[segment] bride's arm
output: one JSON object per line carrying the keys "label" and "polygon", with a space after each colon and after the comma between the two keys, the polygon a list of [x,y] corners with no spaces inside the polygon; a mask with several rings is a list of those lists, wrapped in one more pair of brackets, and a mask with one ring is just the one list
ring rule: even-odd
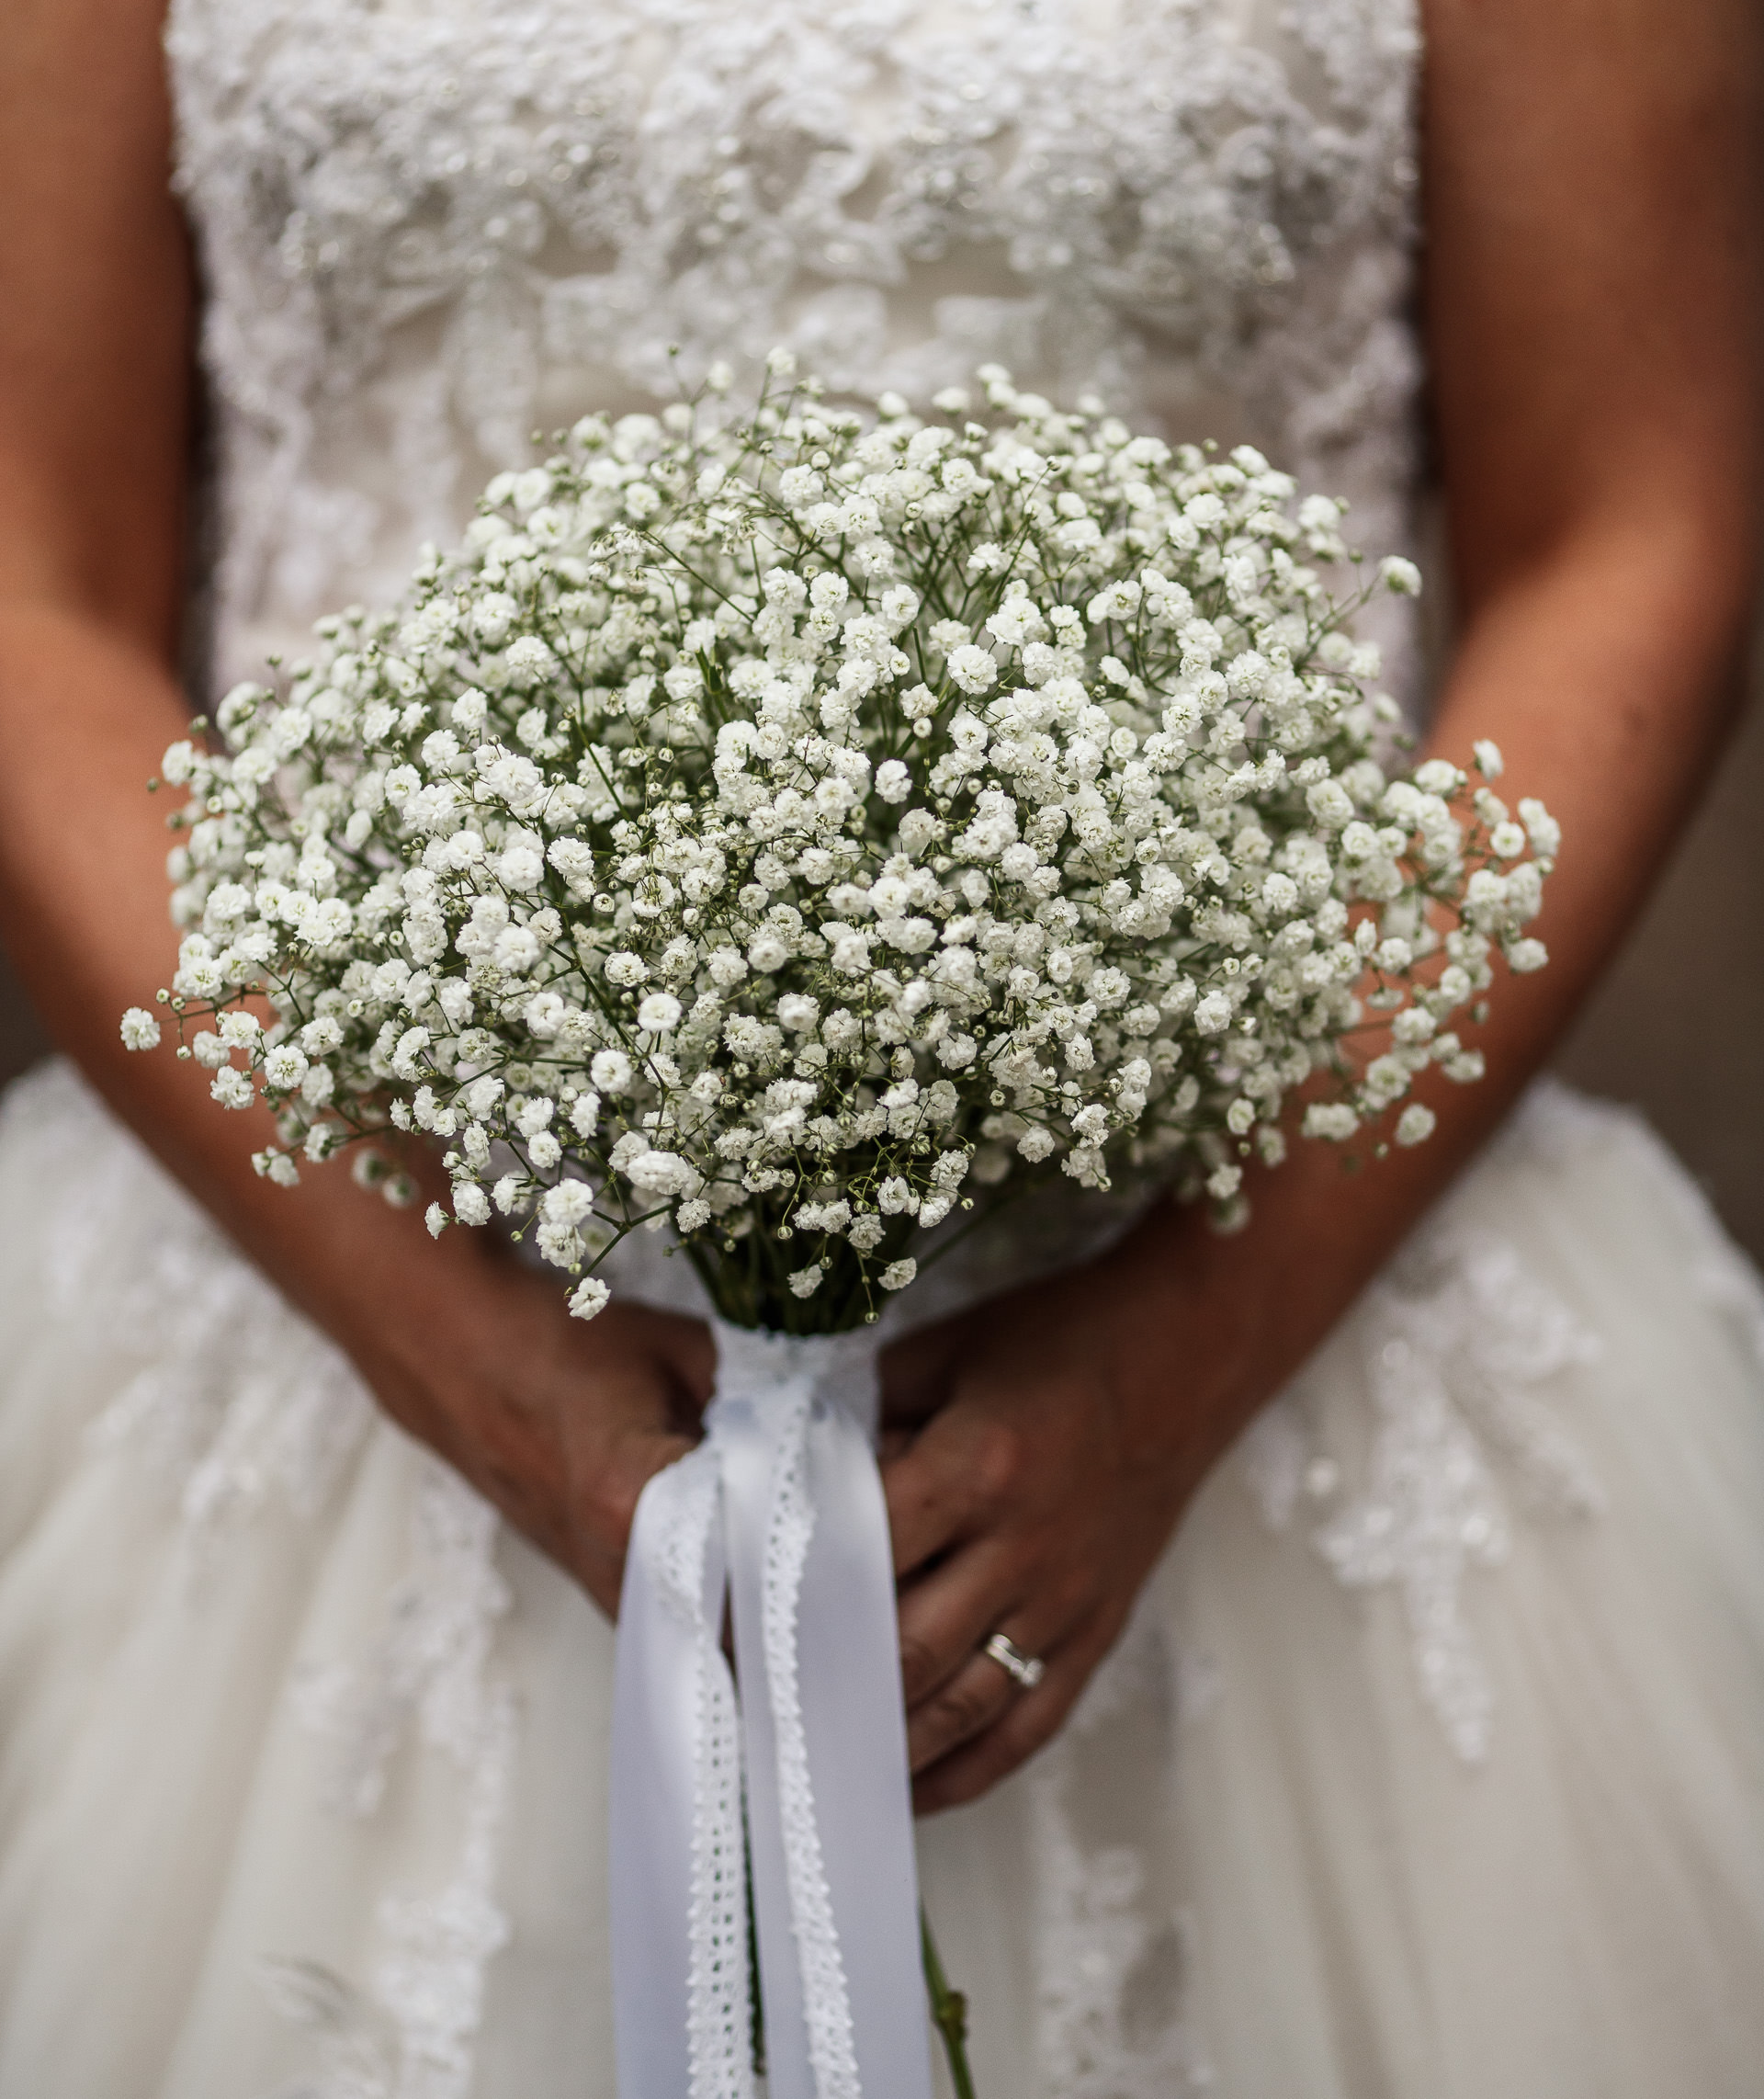
{"label": "bride's arm", "polygon": [[13,0],[0,78],[0,930],[47,1023],[109,1102],[302,1308],[343,1343],[394,1416],[445,1454],[610,1608],[615,1603],[629,1512],[645,1478],[675,1453],[709,1370],[708,1341],[696,1325],[622,1307],[589,1326],[567,1317],[560,1291],[501,1255],[485,1235],[455,1231],[432,1243],[415,1210],[395,1214],[338,1171],[311,1174],[297,1191],[277,1189],[251,1172],[249,1118],[217,1115],[198,1066],[121,1051],[118,1015],[169,980],[176,945],[167,916],[165,803],[144,791],[167,743],[186,732],[189,709],[173,673],[180,606],[192,330],[191,269],[184,228],[168,190],[168,117],[159,39],[164,0]]}
{"label": "bride's arm", "polygon": [[[1166,1204],[1110,1260],[897,1353],[890,1399],[909,1417],[945,1402],[888,1473],[899,1565],[927,1571],[903,1594],[902,1631],[922,1807],[948,1806],[981,1792],[1049,1736],[1106,1649],[1193,1487],[1244,1424],[1304,1361],[1419,1214],[1482,1142],[1555,1042],[1643,900],[1713,761],[1727,720],[1754,584],[1755,507],[1760,492],[1758,204],[1764,117],[1756,0],[1430,0],[1424,123],[1428,332],[1463,638],[1430,743],[1460,765],[1481,736],[1501,745],[1517,792],[1540,796],[1561,821],[1565,842],[1542,925],[1553,959],[1542,975],[1498,982],[1484,1084],[1423,1091],[1441,1119],[1431,1140],[1346,1180],[1337,1152],[1311,1144],[1253,1185],[1251,1226],[1229,1240]],[[996,1627],[1050,1662],[1042,1688],[1022,1695],[975,1648]]]}

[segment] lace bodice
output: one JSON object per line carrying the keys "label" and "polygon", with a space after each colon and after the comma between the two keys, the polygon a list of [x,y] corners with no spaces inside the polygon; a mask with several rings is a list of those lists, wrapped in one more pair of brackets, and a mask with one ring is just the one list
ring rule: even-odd
{"label": "lace bodice", "polygon": [[198,229],[209,292],[205,350],[220,425],[221,553],[216,589],[220,675],[245,675],[324,609],[395,594],[421,540],[455,533],[486,477],[586,408],[647,405],[720,357],[748,366],[785,341],[837,389],[923,397],[995,359],[1057,397],[1095,389],[1170,436],[1253,439],[1305,478],[1353,499],[1360,539],[1382,550],[1401,543],[1416,359],[1408,322],[1414,0],[172,0],[168,40],[179,122],[179,183]]}

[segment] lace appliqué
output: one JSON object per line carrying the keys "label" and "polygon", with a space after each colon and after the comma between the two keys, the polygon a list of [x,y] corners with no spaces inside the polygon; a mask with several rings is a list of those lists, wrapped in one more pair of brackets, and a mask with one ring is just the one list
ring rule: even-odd
{"label": "lace appliqu\u00e9", "polygon": [[1036,1881],[1037,2027],[1035,2058],[1043,2089],[1058,2099],[1196,2099],[1216,2090],[1216,2075],[1187,2014],[1187,1990],[1198,1925],[1192,1912],[1169,1888],[1153,1884],[1151,1858],[1140,1830],[1110,1815],[1113,1801],[1131,1801],[1144,1813],[1144,1786],[1133,1780],[1149,1754],[1164,1764],[1181,1753],[1181,1730],[1200,1720],[1217,1695],[1217,1671],[1209,1658],[1177,1650],[1164,1613],[1148,1592],[1116,1648],[1099,1669],[1066,1727],[1026,1771]]}
{"label": "lace appliqu\u00e9", "polygon": [[[1347,1344],[1363,1351],[1374,1419],[1359,1475],[1321,1447],[1301,1389],[1267,1410],[1247,1435],[1241,1455],[1246,1476],[1272,1528],[1289,1528],[1304,1503],[1321,1513],[1311,1541],[1346,1588],[1395,1588],[1408,1621],[1419,1688],[1455,1753],[1469,1764],[1486,1757],[1492,1737],[1495,1695],[1465,1611],[1464,1590],[1472,1571],[1498,1568],[1514,1542],[1505,1475],[1521,1504],[1539,1514],[1585,1517],[1602,1509],[1605,1497],[1589,1462],[1537,1392],[1562,1371],[1598,1360],[1601,1344],[1498,1234],[1457,1223],[1449,1216],[1421,1231],[1364,1297]],[[1533,1133],[1523,1118],[1502,1142],[1524,1144]]]}

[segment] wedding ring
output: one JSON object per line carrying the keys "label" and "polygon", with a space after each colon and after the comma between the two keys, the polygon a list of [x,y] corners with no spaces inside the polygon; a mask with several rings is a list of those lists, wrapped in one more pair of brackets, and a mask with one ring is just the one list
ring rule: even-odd
{"label": "wedding ring", "polygon": [[995,1632],[986,1642],[981,1651],[1005,1670],[1023,1689],[1034,1689],[1045,1675],[1045,1663],[1040,1658],[1026,1656],[1003,1632]]}

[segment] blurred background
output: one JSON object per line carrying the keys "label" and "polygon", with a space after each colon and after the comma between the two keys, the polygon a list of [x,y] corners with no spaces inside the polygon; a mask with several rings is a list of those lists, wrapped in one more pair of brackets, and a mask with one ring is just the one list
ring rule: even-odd
{"label": "blurred background", "polygon": [[[1764,628],[1761,621],[1747,708],[1712,787],[1643,918],[1565,1044],[1555,1064],[1561,1075],[1592,1092],[1637,1106],[1669,1141],[1709,1193],[1734,1235],[1764,1265]],[[48,1052],[48,1044],[0,954],[0,1085]]]}

